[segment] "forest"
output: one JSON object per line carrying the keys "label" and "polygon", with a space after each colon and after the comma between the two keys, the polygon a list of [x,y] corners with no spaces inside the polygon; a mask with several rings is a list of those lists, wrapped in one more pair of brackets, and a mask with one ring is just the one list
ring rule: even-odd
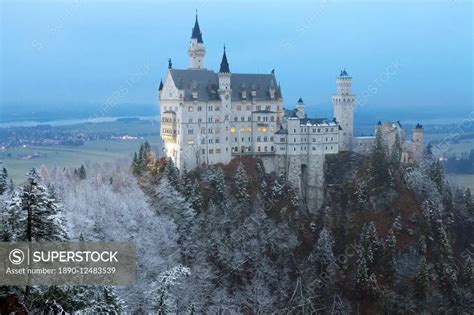
{"label": "forest", "polygon": [[453,186],[446,179],[442,165],[427,146],[422,162],[412,165],[400,164],[401,149],[399,142],[389,149],[378,136],[369,156],[346,152],[326,157],[325,168],[326,187],[323,208],[310,212],[296,190],[287,183],[281,174],[267,173],[261,160],[252,157],[236,158],[228,165],[205,166],[192,170],[178,170],[171,160],[158,157],[147,142],[143,143],[131,162],[125,159],[106,164],[86,164],[74,169],[56,167],[33,169],[28,173],[25,183],[17,187],[10,183],[6,168],[0,173],[1,241],[54,241],[81,240],[92,241],[133,240],[137,248],[137,282],[129,286],[65,286],[0,287],[0,313],[70,313],[239,314],[468,314],[474,311],[474,275],[473,271],[474,203],[470,190]]}

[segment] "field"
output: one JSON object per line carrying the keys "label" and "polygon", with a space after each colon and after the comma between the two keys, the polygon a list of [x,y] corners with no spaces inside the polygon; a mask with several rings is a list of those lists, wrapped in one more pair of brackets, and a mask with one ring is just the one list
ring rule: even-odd
{"label": "field", "polygon": [[[100,140],[87,142],[82,146],[44,146],[21,148],[16,148],[9,151],[12,155],[12,158],[3,159],[3,163],[8,170],[11,178],[17,184],[22,182],[25,174],[30,168],[44,165],[49,168],[55,166],[75,168],[80,167],[81,164],[111,162],[118,159],[125,158],[132,158],[134,152],[138,151],[140,145],[145,139],[138,140]],[[146,138],[155,150],[159,150],[159,137],[155,136]],[[41,154],[40,158],[34,158],[27,160],[18,159],[17,156],[22,156],[35,153]]]}

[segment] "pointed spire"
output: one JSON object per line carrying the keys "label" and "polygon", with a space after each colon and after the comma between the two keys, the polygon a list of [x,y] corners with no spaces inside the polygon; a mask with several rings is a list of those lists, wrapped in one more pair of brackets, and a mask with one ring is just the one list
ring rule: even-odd
{"label": "pointed spire", "polygon": [[298,104],[303,104],[304,103],[301,97],[298,99]]}
{"label": "pointed spire", "polygon": [[159,90],[160,92],[163,88],[163,83],[161,78],[159,86]]}
{"label": "pointed spire", "polygon": [[168,69],[172,69],[172,61],[170,57],[168,60]]}
{"label": "pointed spire", "polygon": [[220,66],[219,74],[220,73],[230,73],[230,70],[226,54],[226,48],[224,44],[224,50],[222,60]]}
{"label": "pointed spire", "polygon": [[197,39],[198,44],[199,43],[203,43],[202,34],[200,30],[199,24],[198,22],[198,18],[197,9],[196,11],[196,15],[195,22],[194,26],[192,30],[192,34],[191,39]]}

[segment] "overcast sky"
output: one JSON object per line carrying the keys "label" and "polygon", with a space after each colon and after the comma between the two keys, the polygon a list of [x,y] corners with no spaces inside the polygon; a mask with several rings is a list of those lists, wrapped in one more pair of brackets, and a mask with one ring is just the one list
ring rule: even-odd
{"label": "overcast sky", "polygon": [[256,72],[270,73],[273,68],[282,86],[286,106],[291,107],[300,96],[310,105],[328,104],[336,88],[335,77],[343,67],[353,76],[353,90],[363,104],[385,108],[447,108],[448,114],[453,108],[467,113],[472,110],[473,41],[472,4],[470,0],[420,1],[339,1],[335,0],[311,1],[226,1],[218,0],[182,1],[41,1],[1,0],[1,57],[0,61],[1,106],[10,106],[61,104],[67,107],[104,104],[119,88],[126,86],[127,91],[115,101],[120,103],[155,104],[159,80],[166,74],[168,57],[172,58],[174,68],[188,68],[187,50],[196,8],[207,51],[205,61],[206,68],[217,70],[225,43],[231,72]]}

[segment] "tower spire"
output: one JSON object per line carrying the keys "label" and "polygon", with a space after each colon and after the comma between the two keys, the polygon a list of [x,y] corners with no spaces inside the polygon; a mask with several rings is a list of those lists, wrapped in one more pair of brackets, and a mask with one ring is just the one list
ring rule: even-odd
{"label": "tower spire", "polygon": [[224,44],[224,50],[219,72],[222,73],[230,73],[230,70],[226,54],[226,48]]}
{"label": "tower spire", "polygon": [[192,34],[191,39],[196,39],[198,43],[203,43],[202,34],[200,30],[199,23],[198,24],[198,19],[197,8],[196,10],[196,15],[195,22],[194,26],[192,30]]}

